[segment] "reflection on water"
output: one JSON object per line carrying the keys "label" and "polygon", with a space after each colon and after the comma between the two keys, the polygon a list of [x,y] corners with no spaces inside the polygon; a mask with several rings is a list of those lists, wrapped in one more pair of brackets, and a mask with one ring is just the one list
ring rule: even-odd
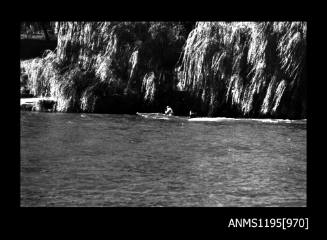
{"label": "reflection on water", "polygon": [[197,122],[154,120],[128,115],[80,114],[21,112],[21,206],[220,206],[224,207],[237,206],[306,206],[306,124],[279,123],[274,124],[255,122]]}

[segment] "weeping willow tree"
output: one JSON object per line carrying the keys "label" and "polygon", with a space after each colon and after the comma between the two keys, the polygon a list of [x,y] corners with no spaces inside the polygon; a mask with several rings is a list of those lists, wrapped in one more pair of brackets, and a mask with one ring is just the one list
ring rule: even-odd
{"label": "weeping willow tree", "polygon": [[29,78],[29,85],[36,96],[45,95],[58,98],[58,111],[110,112],[132,112],[141,105],[148,106],[156,106],[163,104],[161,100],[172,92],[176,84],[173,70],[188,35],[187,27],[182,23],[172,22],[56,22],[55,31],[58,37],[58,43],[56,51],[46,53],[44,57],[28,61],[24,61],[20,64]]}
{"label": "weeping willow tree", "polygon": [[[27,76],[22,81],[34,96],[48,96],[58,99],[57,110],[68,112],[134,112],[138,110],[161,111],[165,104],[171,104],[175,111],[178,106],[188,111],[190,107],[204,115],[215,116],[275,117],[292,118],[306,118],[306,22],[198,22],[193,29],[192,24],[176,22],[56,22],[55,32],[58,37],[57,50],[45,52],[43,57],[21,62],[22,76]],[[176,98],[179,93],[185,93],[186,98]]]}
{"label": "weeping willow tree", "polygon": [[185,45],[183,58],[177,70],[179,81],[178,85],[179,89],[188,92],[201,102],[199,110],[211,116],[224,115],[262,117],[279,117],[300,118],[306,116],[306,66],[305,62],[306,48],[306,23],[298,22],[199,22],[189,35]]}

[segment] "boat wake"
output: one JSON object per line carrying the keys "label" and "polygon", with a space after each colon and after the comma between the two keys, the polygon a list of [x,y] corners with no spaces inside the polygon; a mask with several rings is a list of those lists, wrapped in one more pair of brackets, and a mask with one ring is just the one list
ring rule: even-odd
{"label": "boat wake", "polygon": [[198,118],[194,118],[188,119],[188,121],[197,122],[230,122],[234,121],[249,122],[253,122],[272,123],[300,123],[304,124],[308,121],[305,119],[298,120],[280,119],[265,119],[247,118],[234,118],[216,117],[212,118],[208,117],[202,117]]}
{"label": "boat wake", "polygon": [[152,119],[173,120],[177,120],[195,122],[237,122],[235,121],[244,122],[252,122],[273,123],[291,123],[302,124],[306,124],[307,120],[305,119],[298,120],[282,119],[266,119],[246,118],[236,118],[216,117],[200,117],[192,118],[176,116],[168,116],[164,114],[160,113],[138,113],[136,114],[142,117]]}

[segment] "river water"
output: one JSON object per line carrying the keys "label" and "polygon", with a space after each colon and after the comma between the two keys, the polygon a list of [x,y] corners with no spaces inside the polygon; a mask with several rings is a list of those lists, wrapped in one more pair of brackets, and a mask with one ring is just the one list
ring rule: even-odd
{"label": "river water", "polygon": [[139,116],[127,115],[21,112],[21,206],[197,206],[242,207],[268,206],[285,207],[306,207],[306,171],[307,167],[306,150],[306,123],[271,123],[253,121],[243,122],[238,121],[202,122],[177,121],[145,119]]}

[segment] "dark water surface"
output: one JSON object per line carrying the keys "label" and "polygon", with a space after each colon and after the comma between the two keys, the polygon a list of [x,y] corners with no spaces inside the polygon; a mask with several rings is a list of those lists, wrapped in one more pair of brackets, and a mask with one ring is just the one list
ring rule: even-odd
{"label": "dark water surface", "polygon": [[131,115],[79,114],[21,112],[21,206],[208,206],[235,207],[270,206],[306,206],[306,124],[245,122],[198,122],[153,120]]}

